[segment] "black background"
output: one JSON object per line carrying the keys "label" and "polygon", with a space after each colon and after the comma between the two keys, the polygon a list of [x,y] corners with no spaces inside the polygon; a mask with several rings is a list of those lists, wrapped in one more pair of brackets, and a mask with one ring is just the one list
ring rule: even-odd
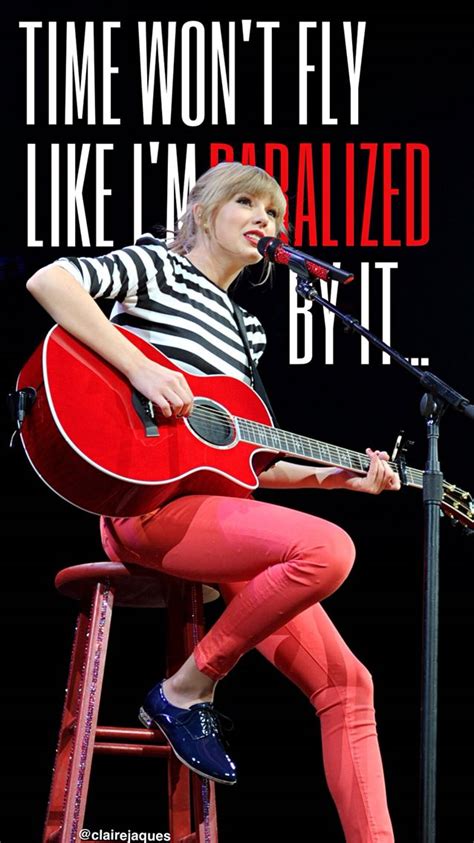
{"label": "black background", "polygon": [[[338,126],[321,126],[319,75],[313,74],[309,125],[297,126],[297,21],[309,19],[301,6],[289,17],[266,15],[281,22],[274,52],[274,123],[262,125],[262,34],[237,52],[237,126],[213,126],[209,120],[197,129],[184,126],[175,107],[171,126],[141,124],[136,21],[159,19],[159,14],[95,10],[88,20],[121,20],[122,28],[113,34],[113,63],[121,67],[113,83],[113,114],[122,117],[121,126],[89,126],[82,120],[69,127],[47,125],[45,33],[37,38],[37,126],[25,126],[25,34],[17,20],[57,20],[62,51],[65,19],[81,20],[44,3],[34,11],[21,2],[1,25],[2,179],[1,227],[4,393],[14,387],[17,373],[53,323],[26,291],[24,282],[37,269],[63,254],[101,254],[105,249],[67,248],[62,216],[60,249],[48,247],[49,143],[115,143],[106,181],[114,193],[106,203],[106,235],[118,247],[132,242],[132,143],[141,142],[196,144],[198,174],[208,167],[208,142],[256,143],[258,164],[263,163],[263,142],[288,143],[292,157],[290,211],[294,202],[297,144],[314,143],[316,179],[321,142],[333,143],[334,169],[333,229],[343,240],[343,180],[337,165],[346,142],[417,142],[429,145],[431,163],[431,242],[422,248],[314,248],[313,253],[355,272],[356,282],[338,292],[342,308],[360,316],[360,261],[399,261],[392,283],[392,343],[405,355],[430,356],[430,369],[472,399],[472,329],[474,305],[470,248],[472,237],[472,29],[465,18],[401,16],[368,20],[360,86],[360,124],[350,127],[341,20],[323,8],[311,40],[315,65],[320,66],[320,22],[330,17],[332,28],[332,113],[339,118]],[[2,703],[2,843],[28,843],[41,838],[76,608],[54,591],[54,573],[63,566],[103,558],[96,517],[71,507],[49,491],[33,473],[20,446],[8,450],[11,427],[6,417],[1,431],[6,478],[2,486],[3,530],[2,665],[5,688]],[[353,536],[359,557],[350,578],[324,605],[346,640],[374,675],[379,733],[396,841],[410,843],[418,836],[423,518],[421,493],[408,490],[378,497],[337,492],[265,492],[260,497],[335,520]],[[296,841],[302,843],[342,841],[342,832],[323,777],[318,723],[307,700],[256,653],[249,653],[218,688],[217,705],[234,719],[233,750],[239,769],[238,787],[217,789],[221,841]],[[415,441],[408,462],[422,469],[426,450],[417,383],[396,366],[382,366],[375,351],[368,367],[360,364],[360,340],[335,326],[335,365],[325,365],[322,315],[314,306],[314,356],[310,364],[288,365],[288,277],[280,268],[273,286],[253,289],[242,280],[236,297],[263,320],[270,340],[260,368],[282,427],[362,452],[367,446],[390,449],[400,428]],[[472,617],[472,541],[445,521],[441,524],[439,666],[438,840],[442,843],[468,843],[474,836],[470,762],[473,748]],[[164,772],[159,764],[98,758],[94,763],[86,827],[160,832],[167,829]],[[143,695],[162,671],[161,614],[118,609],[114,617],[101,720],[133,724]],[[472,492],[470,423],[452,411],[443,418],[440,454],[445,478]],[[26,143],[36,142],[43,158],[38,174],[38,236],[44,236],[45,248],[26,248]],[[143,227],[165,221],[166,167],[146,172]],[[371,275],[371,327],[380,333],[380,273]],[[403,203],[394,203],[394,229],[403,231]],[[94,232],[93,202],[87,192],[89,229]],[[207,608],[209,623],[222,610],[221,602]],[[373,228],[380,233],[380,190]],[[395,177],[403,184],[404,168],[395,167]],[[174,83],[179,105],[179,72]]]}

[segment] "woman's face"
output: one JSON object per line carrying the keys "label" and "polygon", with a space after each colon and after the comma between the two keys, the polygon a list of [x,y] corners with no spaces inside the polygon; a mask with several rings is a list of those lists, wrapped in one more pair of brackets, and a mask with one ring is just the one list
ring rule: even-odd
{"label": "woman's face", "polygon": [[242,264],[242,266],[259,262],[262,258],[257,248],[257,243],[262,236],[275,236],[277,212],[268,196],[258,197],[249,193],[238,193],[220,207],[215,217],[212,229],[212,245]]}

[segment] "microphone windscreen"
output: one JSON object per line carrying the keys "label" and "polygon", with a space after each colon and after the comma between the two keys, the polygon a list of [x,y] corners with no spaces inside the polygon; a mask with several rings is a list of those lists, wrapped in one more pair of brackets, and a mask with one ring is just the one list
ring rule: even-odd
{"label": "microphone windscreen", "polygon": [[259,252],[262,256],[268,260],[272,260],[274,253],[278,246],[283,245],[281,240],[275,237],[267,237],[269,236],[260,238],[257,244],[257,248]]}

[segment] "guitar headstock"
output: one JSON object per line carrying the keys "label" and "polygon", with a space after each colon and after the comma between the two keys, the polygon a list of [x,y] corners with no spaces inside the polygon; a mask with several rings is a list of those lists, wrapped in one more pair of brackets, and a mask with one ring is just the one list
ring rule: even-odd
{"label": "guitar headstock", "polygon": [[470,494],[449,483],[443,482],[443,496],[441,508],[445,515],[464,527],[469,531],[474,531],[474,500]]}

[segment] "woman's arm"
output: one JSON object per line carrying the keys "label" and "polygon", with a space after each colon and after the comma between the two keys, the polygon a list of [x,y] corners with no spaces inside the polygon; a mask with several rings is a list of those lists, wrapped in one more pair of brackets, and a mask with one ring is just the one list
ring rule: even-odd
{"label": "woman's arm", "polygon": [[95,301],[69,272],[55,265],[50,265],[41,269],[27,281],[27,287],[29,291],[58,324],[101,356],[126,376],[134,387],[160,408],[165,416],[188,414],[192,407],[192,394],[183,375],[160,365],[149,359],[117,330],[101,310]]}
{"label": "woman's arm", "polygon": [[140,364],[144,355],[119,332],[113,326],[94,300],[80,285],[67,270],[55,265],[50,265],[41,269],[27,281],[27,289],[52,317],[59,324],[74,336],[103,357],[129,378]]}
{"label": "woman's arm", "polygon": [[388,464],[389,456],[387,452],[373,451],[369,448],[365,450],[370,458],[369,470],[365,476],[358,476],[346,469],[327,467],[316,467],[309,465],[299,465],[283,461],[279,461],[259,475],[259,484],[261,488],[289,489],[317,488],[330,489],[346,489],[374,494],[378,494],[384,490],[400,490],[400,479]]}

